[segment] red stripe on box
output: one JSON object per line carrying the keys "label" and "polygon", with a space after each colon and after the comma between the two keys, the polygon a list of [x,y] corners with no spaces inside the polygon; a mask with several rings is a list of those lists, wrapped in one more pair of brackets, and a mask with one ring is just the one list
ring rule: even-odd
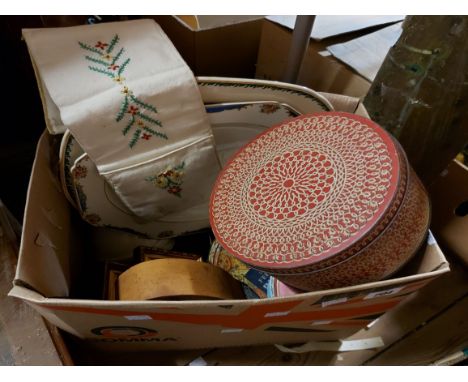
{"label": "red stripe on box", "polygon": [[149,316],[154,320],[176,322],[188,324],[209,325],[217,325],[231,328],[254,329],[266,324],[302,321],[344,319],[382,313],[390,309],[397,304],[400,300],[392,300],[376,304],[359,307],[354,307],[339,309],[323,309],[301,312],[288,312],[293,308],[303,302],[301,301],[295,301],[275,304],[259,305],[254,305],[249,307],[241,313],[236,315],[194,314],[166,313],[141,312],[83,307],[58,306],[54,305],[41,305],[52,310],[84,313],[116,316],[139,315],[145,315]]}

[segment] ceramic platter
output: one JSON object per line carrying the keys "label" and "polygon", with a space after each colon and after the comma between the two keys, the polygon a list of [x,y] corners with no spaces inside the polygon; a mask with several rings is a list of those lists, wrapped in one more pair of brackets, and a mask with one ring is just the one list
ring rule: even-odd
{"label": "ceramic platter", "polygon": [[[228,79],[203,79],[200,86],[216,142],[216,150],[223,166],[233,154],[263,131],[283,121],[301,114],[333,109],[331,105],[322,97],[306,88],[264,81],[254,81],[250,82]],[[117,228],[153,238],[171,237],[209,227],[208,203],[196,206],[183,212],[166,216],[158,221],[146,222],[133,215],[118,198],[113,190],[98,173],[97,168],[68,131],[64,135],[61,146],[60,157],[61,180],[66,197],[80,212],[83,218],[92,225]],[[219,92],[220,84],[225,84],[223,92]]]}
{"label": "ceramic platter", "polygon": [[309,88],[297,85],[273,81],[216,77],[198,77],[197,79],[202,98],[205,104],[227,102],[241,102],[265,100],[274,101],[287,104],[302,114],[324,111],[330,111],[334,109],[326,98]]}

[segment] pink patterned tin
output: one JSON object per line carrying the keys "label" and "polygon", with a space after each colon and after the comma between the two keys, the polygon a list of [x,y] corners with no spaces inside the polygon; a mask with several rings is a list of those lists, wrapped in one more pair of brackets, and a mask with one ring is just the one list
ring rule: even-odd
{"label": "pink patterned tin", "polygon": [[[399,145],[386,131],[370,120],[353,114],[338,112],[325,112],[298,117],[269,129],[245,146],[233,156],[218,177],[211,196],[210,209],[211,226],[217,239],[227,251],[251,266],[273,274],[288,284],[305,291],[352,284],[380,279],[393,272],[409,259],[423,239],[429,223],[429,203],[425,192],[415,175],[411,173],[404,153]],[[412,208],[421,208],[420,230],[411,225],[411,230],[403,234],[412,244],[400,243],[411,252],[391,257],[386,251],[372,252],[373,261],[367,261],[366,269],[362,269],[351,277],[345,264],[350,261],[359,264],[359,254],[366,253],[366,249],[376,247],[376,241],[385,243],[388,232],[403,211],[407,216]],[[415,188],[418,197],[409,197],[406,192]]]}

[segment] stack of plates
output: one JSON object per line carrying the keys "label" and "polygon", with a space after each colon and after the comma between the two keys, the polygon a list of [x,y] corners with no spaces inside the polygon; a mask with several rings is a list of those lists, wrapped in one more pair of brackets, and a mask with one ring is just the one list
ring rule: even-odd
{"label": "stack of plates", "polygon": [[[221,163],[225,164],[236,151],[267,129],[284,121],[302,114],[333,110],[331,104],[322,96],[305,87],[270,81],[199,77],[198,81],[200,90],[212,127],[216,143],[216,147]],[[181,213],[176,213],[154,221],[143,221],[129,211],[116,195],[114,191],[99,174],[97,168],[70,133],[66,132],[63,136],[60,153],[61,179],[65,195],[72,205],[77,208],[84,220],[95,226],[116,228],[155,239],[173,237],[192,232],[209,227],[208,203],[195,206]]]}

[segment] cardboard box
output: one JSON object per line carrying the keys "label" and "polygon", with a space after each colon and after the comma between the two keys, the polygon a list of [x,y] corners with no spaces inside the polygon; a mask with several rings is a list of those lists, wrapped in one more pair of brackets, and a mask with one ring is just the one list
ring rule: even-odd
{"label": "cardboard box", "polygon": [[255,73],[255,67],[260,39],[262,20],[262,16],[233,16],[144,16],[153,18],[161,27],[168,36],[178,51],[192,70],[195,75],[253,78]]}
{"label": "cardboard box", "polygon": [[[310,39],[308,49],[298,79],[298,84],[309,87],[317,91],[341,94],[353,97],[365,97],[371,83],[362,77],[349,67],[330,55],[322,56],[319,52],[325,51],[327,46],[352,39],[365,32],[361,31],[317,41]],[[292,30],[266,19],[263,22],[255,77],[260,79],[275,80],[281,80],[285,70],[292,36]]]}
{"label": "cardboard box", "polygon": [[[56,326],[79,337],[88,339],[98,345],[110,346],[114,349],[133,349],[138,350],[207,348],[262,344],[291,344],[309,341],[326,341],[344,339],[395,306],[406,297],[440,275],[449,271],[449,264],[433,239],[398,275],[386,280],[343,288],[305,293],[289,297],[251,300],[207,301],[114,301],[68,298],[78,271],[85,282],[93,271],[82,264],[86,254],[94,250],[82,246],[87,244],[91,227],[76,218],[64,196],[51,164],[56,153],[50,149],[50,142],[55,138],[44,134],[39,141],[28,193],[18,268],[10,295],[24,300]],[[357,99],[326,94],[338,110],[367,114]]]}
{"label": "cardboard box", "polygon": [[443,246],[446,247],[456,254],[464,263],[468,265],[468,167],[457,160],[453,160],[449,165],[439,176],[429,188],[432,203],[433,215],[432,219],[433,223],[433,229]]}
{"label": "cardboard box", "polygon": [[349,353],[342,353],[329,363],[337,366],[346,365],[428,365],[468,345],[468,317],[466,313],[468,306],[468,270],[454,258],[452,253],[448,250],[446,254],[451,264],[451,271],[443,275],[426,287],[411,296],[395,308],[386,313],[366,328],[361,330],[348,339],[356,340],[379,336],[386,345],[378,349],[365,350]]}

